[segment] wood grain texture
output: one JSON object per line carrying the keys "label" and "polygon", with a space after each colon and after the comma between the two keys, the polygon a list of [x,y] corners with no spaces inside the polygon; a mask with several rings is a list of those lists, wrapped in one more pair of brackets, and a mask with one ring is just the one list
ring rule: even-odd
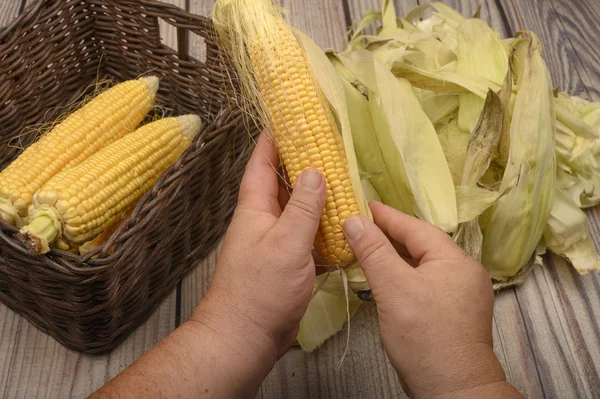
{"label": "wood grain texture", "polygon": [[[600,279],[597,273],[581,277],[557,257],[548,257],[545,268],[536,270],[533,275],[521,288],[504,291],[496,296],[494,315],[494,349],[510,380],[525,397],[594,398],[600,391]],[[0,305],[0,384],[0,398],[63,397],[83,398],[121,371],[175,328],[176,324],[187,319],[208,288],[218,255],[217,248],[182,282],[178,298],[174,291],[147,322],[139,328],[118,348],[108,355],[92,357],[81,355],[67,350],[4,306]],[[336,365],[344,349],[345,330],[327,342],[318,352],[307,354],[295,348],[279,362],[262,386],[258,398],[400,398],[404,396],[379,340],[375,309],[365,305],[352,321],[350,353],[339,370]],[[599,100],[600,77],[599,34],[600,3],[595,0],[482,0],[482,18],[505,35],[527,26],[538,34],[545,46],[544,53],[556,83],[568,91]],[[282,0],[279,4],[289,9],[291,23],[308,34],[323,48],[343,49],[348,22],[358,19],[367,9],[380,9],[381,0]],[[196,14],[209,15],[213,0],[167,0]],[[21,6],[21,0],[0,0],[0,26],[16,16]],[[444,0],[446,4],[455,7],[466,15],[472,15],[480,2],[472,0]],[[600,212],[599,208],[588,211],[596,245],[600,245]],[[203,59],[203,41],[191,35],[191,55]],[[165,24],[163,42],[176,48],[176,32]],[[403,14],[416,5],[416,0],[395,0],[399,14]]]}
{"label": "wood grain texture", "polygon": [[600,27],[596,21],[600,21],[600,2],[596,1],[583,1],[553,0],[552,4],[560,22],[560,27],[567,34],[567,38],[574,51],[576,59],[577,70],[589,96],[594,101],[600,101],[600,54],[598,42],[600,35]]}
{"label": "wood grain texture", "polygon": [[[365,13],[370,10],[380,11],[382,7],[382,0],[346,0],[347,7],[346,14],[348,25],[354,24],[355,25],[360,21]],[[402,16],[406,15],[409,11],[418,5],[418,0],[394,0],[394,5],[396,9],[397,15]],[[375,34],[377,25],[373,24],[364,31],[371,34]]]}
{"label": "wood grain texture", "polygon": [[505,17],[504,12],[498,6],[498,0],[483,0],[479,1],[467,0],[441,0],[441,2],[459,11],[463,16],[468,17],[474,16],[480,6],[480,19],[486,22],[504,36],[512,36],[508,22]]}
{"label": "wood grain texture", "polygon": [[[584,97],[600,99],[599,92],[598,64],[589,71],[585,69],[587,64],[582,64],[577,54],[596,43],[594,33],[599,31],[597,27],[589,32],[584,32],[580,39],[576,38],[579,33],[567,28],[584,20],[595,21],[593,15],[582,14],[584,8],[575,6],[577,4],[593,4],[595,1],[565,1],[560,10],[567,10],[562,14],[573,13],[571,21],[566,26],[556,10],[557,0],[503,0],[503,8],[514,32],[525,29],[533,30],[539,37],[544,47],[544,57],[550,69],[554,85],[573,95],[580,95]],[[589,41],[589,45],[582,49],[573,45],[582,41]],[[594,76],[587,73],[596,71]],[[596,44],[596,53],[598,52]]]}
{"label": "wood grain texture", "polygon": [[305,353],[297,348],[292,349],[278,364],[263,385],[261,398],[398,398],[406,398],[399,384],[397,375],[387,359],[378,336],[377,315],[373,305],[367,305],[359,309],[351,324],[351,338],[349,351],[345,360],[339,369],[337,365],[345,348],[346,327],[336,336],[329,340],[315,353]]}
{"label": "wood grain texture", "polygon": [[100,356],[87,356],[67,349],[26,321],[0,305],[0,316],[2,321],[0,329],[0,355],[4,355],[0,364],[0,398],[21,398],[25,399],[37,397],[54,398],[85,398],[129,365],[157,343],[174,329],[175,294],[173,292],[154,314],[116,349],[109,354]]}
{"label": "wood grain texture", "polygon": [[5,0],[0,2],[0,27],[7,26],[14,18],[18,16],[22,8],[26,4],[21,0],[9,0],[7,1]]}

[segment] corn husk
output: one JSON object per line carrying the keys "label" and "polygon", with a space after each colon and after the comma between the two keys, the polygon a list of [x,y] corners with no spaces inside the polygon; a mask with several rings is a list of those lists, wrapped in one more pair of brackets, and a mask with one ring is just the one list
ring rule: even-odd
{"label": "corn husk", "polygon": [[[486,79],[500,85],[508,72],[508,55],[505,48],[500,42],[499,35],[484,22],[478,19],[469,19],[460,24],[457,29],[458,37],[458,50],[457,73],[466,76],[473,76]],[[475,94],[469,93],[460,96],[459,121],[459,126],[463,131],[473,132],[482,112],[485,100]]]}
{"label": "corn husk", "polygon": [[[411,212],[412,205],[409,199],[411,194],[400,184],[395,183],[401,180],[396,169],[386,164],[377,137],[376,130],[371,113],[369,102],[361,92],[346,80],[342,80],[344,86],[353,142],[357,157],[363,176],[363,181],[367,180],[379,194],[378,195],[384,203],[404,212]],[[348,74],[341,63],[334,55],[330,55],[330,60],[338,72],[342,74]],[[352,77],[352,81],[359,80]]]}
{"label": "corn husk", "polygon": [[[475,189],[480,179],[485,173],[491,162],[493,154],[497,149],[502,135],[504,118],[502,102],[499,96],[490,90],[486,99],[480,118],[468,143],[461,184],[462,188],[466,190]],[[478,219],[479,214],[459,225],[458,230],[454,237],[455,241],[470,255],[476,259],[481,261],[483,236]],[[490,194],[497,194],[493,190]]]}
{"label": "corn husk", "polygon": [[[448,232],[455,232],[458,223],[456,202],[452,177],[434,128],[420,106],[409,82],[404,79],[398,79],[367,51],[361,50],[356,52],[339,54],[339,58],[358,78],[369,90],[369,99],[377,136],[386,165],[396,164],[402,180],[398,183],[409,189],[414,201],[413,213]],[[421,165],[427,165],[426,171]]]}
{"label": "corn husk", "polygon": [[461,184],[464,167],[470,135],[459,128],[457,116],[455,114],[454,118],[448,120],[436,126],[438,137],[451,173],[454,184],[458,186]]}
{"label": "corn husk", "polygon": [[585,274],[592,270],[600,270],[600,258],[597,252],[588,229],[588,220],[585,214],[573,200],[565,193],[561,190],[556,190],[551,212],[544,234],[544,240],[549,249],[553,252],[567,259],[577,270],[580,274]]}
{"label": "corn husk", "polygon": [[459,104],[459,96],[453,95],[440,94],[435,92],[414,88],[413,91],[414,91],[423,110],[433,125],[435,125],[452,116],[458,108]]}
{"label": "corn husk", "polygon": [[311,352],[320,347],[325,341],[339,332],[343,328],[347,321],[347,309],[352,317],[362,302],[353,292],[344,289],[343,279],[341,275],[342,271],[334,271],[317,276],[315,284],[315,292],[301,321],[296,339],[298,343],[304,351]]}

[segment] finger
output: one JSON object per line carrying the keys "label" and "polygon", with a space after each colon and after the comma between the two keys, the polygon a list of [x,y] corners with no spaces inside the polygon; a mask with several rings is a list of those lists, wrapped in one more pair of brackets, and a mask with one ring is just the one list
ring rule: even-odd
{"label": "finger", "polygon": [[375,222],[383,232],[391,237],[406,248],[411,257],[420,263],[436,259],[445,258],[451,258],[457,256],[465,256],[462,251],[447,234],[440,229],[426,222],[398,211],[377,201],[371,201],[370,206]]}
{"label": "finger", "polygon": [[388,281],[395,279],[402,270],[413,270],[412,267],[400,258],[392,244],[381,230],[373,223],[367,219],[361,216],[354,216],[347,219],[343,225],[345,236],[352,249],[372,288],[376,290],[381,287]]}
{"label": "finger", "polygon": [[271,213],[276,216],[280,215],[281,211],[278,200],[279,191],[278,176],[276,171],[279,163],[278,153],[275,145],[269,132],[263,132],[260,136],[254,151],[247,165],[240,187],[238,207]]}
{"label": "finger", "polygon": [[315,169],[306,169],[301,175],[296,183],[286,207],[274,228],[274,233],[288,242],[292,241],[296,244],[311,250],[324,207],[326,195],[324,175],[319,171]]}

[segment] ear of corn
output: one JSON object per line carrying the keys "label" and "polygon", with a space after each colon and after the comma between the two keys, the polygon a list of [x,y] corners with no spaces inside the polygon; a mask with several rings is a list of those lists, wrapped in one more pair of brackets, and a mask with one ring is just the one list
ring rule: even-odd
{"label": "ear of corn", "polygon": [[[254,101],[257,109],[254,113],[262,124],[271,128],[292,187],[303,170],[312,167],[320,170],[325,175],[327,191],[327,202],[314,245],[330,266],[345,266],[354,261],[354,255],[343,234],[342,226],[347,217],[360,214],[360,180],[353,184],[349,169],[346,145],[352,145],[351,141],[344,141],[324,93],[318,82],[304,49],[275,6],[268,0],[220,0],[215,3],[212,17],[224,47],[229,50],[237,68],[243,92]],[[343,101],[343,86],[340,99]]]}
{"label": "ear of corn", "polygon": [[148,77],[121,83],[101,93],[69,116],[28,148],[13,162],[0,173],[0,216],[7,222],[20,227],[22,219],[26,214],[35,192],[52,177],[61,171],[78,165],[100,149],[112,143],[135,129],[153,105],[159,82],[157,77]]}
{"label": "ear of corn", "polygon": [[122,217],[141,196],[152,187],[163,172],[176,161],[189,145],[200,129],[200,119],[192,114],[175,118],[166,118],[148,124],[127,135],[96,153],[79,165],[63,170],[53,177],[34,195],[33,204],[29,211],[30,223],[21,229],[21,235],[33,254],[47,253],[50,249],[50,244],[58,237],[64,237],[70,244],[79,245],[92,239]]}
{"label": "ear of corn", "polygon": [[510,153],[502,184],[506,185],[509,180],[518,175],[518,183],[508,194],[498,200],[494,207],[488,227],[484,235],[482,262],[492,276],[497,279],[502,280],[513,275],[528,262],[541,238],[550,213],[554,194],[555,172],[555,117],[551,78],[542,58],[539,40],[532,34],[524,61],[523,70],[520,76],[510,133]]}

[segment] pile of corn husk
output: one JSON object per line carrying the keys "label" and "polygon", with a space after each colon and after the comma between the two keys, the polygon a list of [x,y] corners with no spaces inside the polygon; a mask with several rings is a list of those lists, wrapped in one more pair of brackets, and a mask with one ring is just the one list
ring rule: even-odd
{"label": "pile of corn husk", "polygon": [[[402,18],[397,17],[392,1],[383,0],[382,11],[369,11],[350,33],[347,50],[341,52],[321,51],[304,35],[297,33],[314,67],[319,70],[317,77],[339,120],[349,119],[350,129],[341,129],[344,134],[351,134],[354,149],[348,156],[356,156],[366,195],[431,223],[446,231],[468,253],[481,261],[493,280],[497,289],[521,283],[536,265],[542,265],[541,256],[549,250],[567,259],[581,274],[600,269],[600,260],[591,238],[584,209],[600,203],[600,104],[569,95],[555,88],[542,55],[542,44],[531,30],[520,32],[513,38],[505,38],[478,17],[469,18],[440,3],[421,5]],[[307,351],[314,350],[343,327],[348,313],[353,313],[360,303],[350,289],[350,302],[345,301],[346,289],[343,273],[318,276],[316,293],[301,326],[298,342]],[[376,35],[364,33],[373,26],[378,27]]]}

